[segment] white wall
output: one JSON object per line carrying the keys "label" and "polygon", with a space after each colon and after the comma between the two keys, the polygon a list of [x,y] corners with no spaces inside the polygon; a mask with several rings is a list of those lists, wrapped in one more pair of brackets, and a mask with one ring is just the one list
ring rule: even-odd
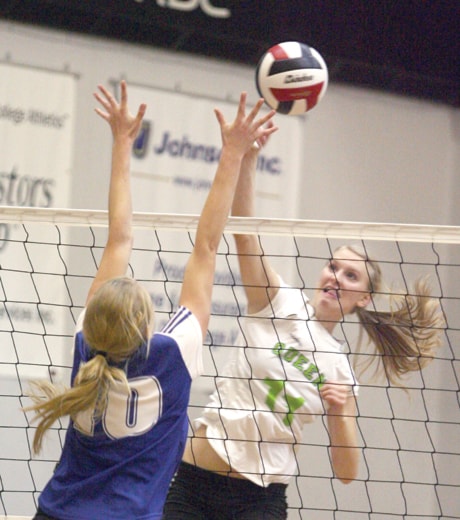
{"label": "white wall", "polygon": [[458,149],[460,142],[459,131],[460,111],[446,106],[374,91],[334,85],[312,116],[312,125],[306,124],[305,171],[305,187],[302,200],[304,207],[300,216],[304,218],[434,224],[459,224],[455,212],[454,190],[458,183],[460,168]]}
{"label": "white wall", "polygon": [[[459,215],[455,205],[458,188],[457,178],[460,171],[460,111],[444,105],[332,83],[320,105],[303,118],[305,122],[305,148],[292,152],[304,155],[303,182],[299,188],[298,217],[308,219],[374,221],[457,225]],[[102,125],[95,124],[93,93],[97,84],[125,78],[130,82],[170,89],[175,89],[227,100],[236,100],[243,89],[249,92],[250,102],[257,98],[253,68],[145,47],[30,27],[0,21],[0,59],[23,64],[60,70],[67,69],[79,76],[78,88],[74,175],[71,199],[74,208],[105,209],[105,191],[99,189],[100,172],[107,172],[110,153],[110,135]]]}

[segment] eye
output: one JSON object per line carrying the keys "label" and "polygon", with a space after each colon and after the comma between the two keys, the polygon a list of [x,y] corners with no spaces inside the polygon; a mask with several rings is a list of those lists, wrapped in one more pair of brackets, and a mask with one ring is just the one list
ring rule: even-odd
{"label": "eye", "polygon": [[337,265],[336,267],[335,263],[331,262],[328,265],[328,267],[331,272],[335,272],[337,269]]}
{"label": "eye", "polygon": [[347,278],[351,280],[357,280],[357,276],[355,272],[351,271],[348,271],[346,274]]}

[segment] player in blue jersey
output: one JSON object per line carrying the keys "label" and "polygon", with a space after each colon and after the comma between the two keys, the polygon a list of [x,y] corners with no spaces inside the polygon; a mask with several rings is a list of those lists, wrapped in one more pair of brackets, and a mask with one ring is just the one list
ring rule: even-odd
{"label": "player in blue jersey", "polygon": [[202,370],[202,344],[209,322],[216,253],[231,206],[243,157],[254,141],[273,132],[276,127],[265,124],[274,116],[274,111],[259,117],[262,99],[246,115],[246,93],[241,96],[235,120],[228,124],[220,110],[215,111],[222,135],[222,152],[213,183],[199,220],[194,247],[185,269],[178,310],[160,332],[153,333],[153,309],[151,297],[141,285],[126,275],[132,247],[132,208],[130,182],[130,155],[146,109],[143,103],[134,117],[128,110],[126,84],[122,81],[120,103],[101,85],[95,96],[101,107],[95,111],[110,124],[113,136],[112,163],[109,193],[109,229],[107,242],[84,309],[77,322],[71,388],[61,392],[50,383],[34,382],[31,396],[38,426],[34,440],[34,451],[39,452],[46,430],[60,417],[67,415],[71,418],[61,457],[53,475],[39,497],[39,506],[35,519],[82,520],[160,519],[170,481],[182,457],[188,429],[187,411],[191,382]]}

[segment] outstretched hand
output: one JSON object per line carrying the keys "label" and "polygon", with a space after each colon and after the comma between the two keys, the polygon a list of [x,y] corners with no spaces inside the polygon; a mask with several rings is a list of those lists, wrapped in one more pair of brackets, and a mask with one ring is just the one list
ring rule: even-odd
{"label": "outstretched hand", "polygon": [[251,111],[246,116],[246,103],[247,95],[244,91],[240,97],[239,104],[236,117],[233,123],[227,123],[220,109],[215,109],[215,113],[220,126],[223,146],[231,148],[234,153],[239,153],[242,157],[257,142],[259,146],[264,144],[270,135],[278,129],[274,124],[272,119],[276,112],[272,110],[264,116],[256,118],[264,102],[264,99],[259,99]]}
{"label": "outstretched hand", "polygon": [[128,111],[128,99],[126,82],[123,79],[120,83],[120,92],[121,90],[120,102],[118,103],[112,94],[102,85],[98,85],[99,92],[94,92],[94,97],[102,106],[104,110],[97,108],[95,110],[97,114],[108,122],[111,128],[114,139],[121,137],[125,137],[131,141],[135,140],[139,132],[144,115],[146,111],[146,104],[141,104],[135,117]]}
{"label": "outstretched hand", "polygon": [[[261,135],[252,145],[250,150],[259,152],[267,143],[271,134],[267,133]],[[266,127],[269,128],[274,127],[274,123],[272,119],[271,119],[267,122]]]}

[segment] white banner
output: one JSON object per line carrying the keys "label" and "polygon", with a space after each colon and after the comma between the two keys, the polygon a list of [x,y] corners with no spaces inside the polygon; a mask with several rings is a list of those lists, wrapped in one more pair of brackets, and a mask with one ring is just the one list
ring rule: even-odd
{"label": "white banner", "polygon": [[[147,211],[163,213],[200,213],[215,172],[220,155],[221,143],[220,128],[214,113],[216,107],[222,111],[228,121],[233,121],[236,115],[237,103],[208,99],[192,95],[130,85],[129,90],[129,103],[133,110],[144,101],[148,106],[143,129],[137,142],[133,164],[133,180],[134,206],[136,211]],[[258,216],[291,218],[295,216],[302,132],[300,118],[278,116],[275,123],[281,128],[271,139],[260,155],[258,169],[259,177],[257,186]]]}
{"label": "white banner", "polygon": [[75,78],[70,75],[5,64],[0,64],[0,140],[2,152],[0,156],[0,205],[44,207],[66,207],[69,199],[69,187],[72,159],[75,89]]}
{"label": "white banner", "polygon": [[[72,160],[76,80],[69,74],[42,70],[9,64],[0,64],[0,206],[47,207],[68,207]],[[0,332],[3,344],[8,345],[15,342],[15,352],[11,359],[18,355],[22,369],[28,374],[27,363],[34,374],[33,364],[42,364],[45,372],[47,363],[62,364],[66,349],[57,348],[55,357],[51,352],[52,337],[46,344],[44,334],[62,336],[73,326],[69,318],[68,299],[63,278],[57,275],[64,273],[66,268],[58,251],[56,231],[45,226],[31,226],[27,229],[29,244],[24,244],[26,234],[22,226],[6,224],[0,222],[0,265],[1,269],[0,306]],[[6,364],[2,369],[9,371]]]}

